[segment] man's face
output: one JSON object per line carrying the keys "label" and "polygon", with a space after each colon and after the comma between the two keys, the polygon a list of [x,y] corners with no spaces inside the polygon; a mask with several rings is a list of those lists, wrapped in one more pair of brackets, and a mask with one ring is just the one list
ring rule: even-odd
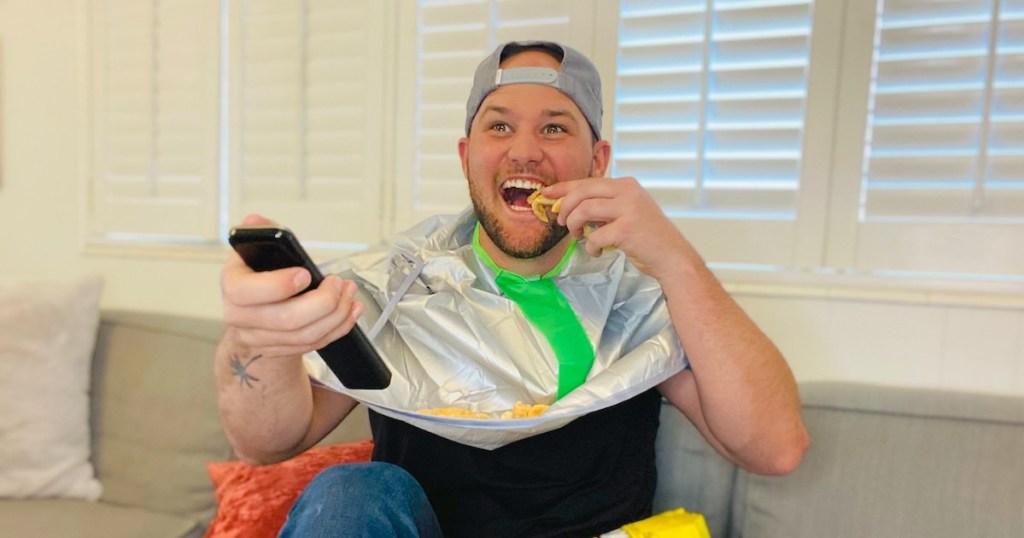
{"label": "man's face", "polygon": [[[595,142],[587,121],[577,106],[569,97],[552,87],[536,84],[514,84],[499,87],[484,99],[472,123],[469,137],[460,140],[459,149],[474,208],[484,230],[499,249],[515,258],[534,258],[548,251],[565,237],[567,230],[554,221],[545,224],[536,218],[526,200],[533,191],[556,182],[604,175],[608,152],[595,150],[606,142]],[[559,69],[558,61],[542,51],[525,51],[505,60],[501,67],[541,66]]]}

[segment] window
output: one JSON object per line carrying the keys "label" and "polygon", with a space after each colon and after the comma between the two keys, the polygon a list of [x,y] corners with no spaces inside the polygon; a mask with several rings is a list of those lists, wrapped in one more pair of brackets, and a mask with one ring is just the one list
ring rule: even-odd
{"label": "window", "polygon": [[98,242],[123,241],[200,244],[222,244],[227,226],[251,211],[265,214],[293,228],[308,245],[359,249],[382,239],[382,213],[385,83],[391,51],[383,3],[372,0],[305,0],[287,3],[268,0],[223,0],[220,4],[206,0],[105,0],[94,3],[95,160],[91,239]]}
{"label": "window", "polygon": [[639,177],[708,260],[720,268],[762,269],[774,274],[836,273],[1004,282],[1019,281],[1024,262],[1024,174],[1023,73],[1024,2],[989,0],[835,0],[621,0],[618,21],[613,174]]}
{"label": "window", "polygon": [[218,96],[219,56],[216,52],[219,37],[217,3],[200,0],[180,0],[175,3],[110,0],[94,5],[94,120],[95,128],[91,223],[93,235],[112,239],[171,240],[190,243],[214,242],[218,230],[219,150]]}
{"label": "window", "polygon": [[873,53],[856,213],[856,237],[851,264],[859,269],[903,273],[949,273],[980,278],[1012,278],[1024,269],[1024,166],[1024,2],[1009,0],[880,0],[874,19]]}
{"label": "window", "polygon": [[229,21],[235,22],[229,62],[233,67],[228,101],[231,108],[229,197],[228,210],[229,222],[238,222],[248,212],[262,212],[292,227],[305,243],[360,247],[381,241],[381,213],[383,128],[385,52],[382,10],[378,1],[314,0],[283,2],[272,0],[248,0],[236,3]]}
{"label": "window", "polygon": [[800,186],[812,24],[812,0],[766,1],[679,1],[621,0],[620,6],[614,116],[612,176],[635,176],[649,189],[669,216],[675,219],[708,258],[717,262],[782,265],[793,263]]}
{"label": "window", "polygon": [[221,4],[198,0],[97,0],[93,5],[95,124],[92,235],[96,239],[220,244],[226,226],[248,212],[262,212],[288,223],[307,241],[326,247],[363,248],[434,214],[459,212],[469,201],[456,150],[475,64],[501,41],[537,38],[563,41],[590,56],[604,75],[605,133],[613,142],[612,176],[636,176],[710,262],[720,270],[790,279],[810,275],[906,276],[1015,284],[1024,269],[1024,95],[1024,0],[420,0],[413,2],[390,0],[222,0]]}

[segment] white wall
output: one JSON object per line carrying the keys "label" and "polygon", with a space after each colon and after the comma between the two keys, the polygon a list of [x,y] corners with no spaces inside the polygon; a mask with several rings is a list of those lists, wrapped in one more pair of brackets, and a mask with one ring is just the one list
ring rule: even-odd
{"label": "white wall", "polygon": [[88,161],[86,129],[88,96],[83,45],[87,2],[83,0],[0,0],[0,39],[3,52],[0,87],[2,107],[3,166],[0,193],[0,274],[27,277],[49,277],[98,271],[107,279],[103,300],[104,307],[146,309],[195,314],[211,317],[219,317],[219,255],[203,261],[183,261],[166,258],[114,256],[84,253],[80,239]]}
{"label": "white wall", "polygon": [[813,298],[737,294],[739,302],[771,337],[787,357],[797,377],[802,380],[841,379],[899,385],[954,388],[974,391],[1024,395],[1024,311],[1020,307],[1008,308],[934,304],[899,299]]}
{"label": "white wall", "polygon": [[[87,2],[83,0],[0,0],[0,39],[3,49],[0,89],[2,107],[3,175],[0,181],[0,276],[43,278],[97,271],[106,278],[103,307],[151,310],[218,318],[220,310],[218,281],[221,252],[201,257],[181,258],[167,255],[85,252],[79,232],[86,194],[88,98],[83,43]],[[902,385],[946,387],[998,393],[1024,394],[1024,289],[1010,297],[953,296],[917,291],[811,286],[751,286],[727,281],[739,301],[787,355],[799,379],[846,379]]]}

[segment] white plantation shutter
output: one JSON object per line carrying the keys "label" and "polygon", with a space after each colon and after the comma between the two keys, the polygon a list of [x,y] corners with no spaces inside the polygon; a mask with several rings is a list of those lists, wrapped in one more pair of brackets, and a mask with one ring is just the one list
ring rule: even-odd
{"label": "white plantation shutter", "polygon": [[587,53],[592,32],[594,3],[562,0],[420,0],[418,4],[415,51],[415,93],[411,120],[415,125],[410,152],[416,156],[411,168],[403,171],[412,178],[401,175],[397,198],[396,226],[401,229],[432,215],[458,212],[469,204],[468,190],[458,157],[457,140],[464,135],[465,107],[476,67],[499,43],[517,39],[538,39],[560,41]]}
{"label": "white plantation shutter", "polygon": [[710,261],[752,264],[790,264],[795,247],[809,63],[812,20],[812,0],[621,0],[613,144],[613,176],[636,176]]}
{"label": "white plantation shutter", "polygon": [[304,243],[354,247],[378,242],[381,236],[382,144],[383,140],[385,55],[383,8],[376,0],[243,0],[236,6],[232,105],[233,109],[231,197],[230,220],[235,223],[246,213],[261,213],[293,229]]}
{"label": "white plantation shutter", "polygon": [[457,212],[469,203],[457,152],[474,68],[500,42],[512,39],[552,39],[574,46],[595,60],[604,77],[606,137],[613,141],[611,176],[636,176],[708,260],[720,268],[759,269],[787,280],[805,273],[881,274],[1019,281],[1024,271],[1024,59],[1024,0],[422,0],[406,2],[363,0],[98,0],[90,1],[94,138],[90,206],[90,239],[218,243],[225,228],[249,212],[263,213],[290,227],[310,246],[359,248],[435,214]]}
{"label": "white plantation shutter", "polygon": [[887,0],[878,3],[873,71],[861,188],[856,263],[862,269],[903,271],[1018,275],[1024,272],[1024,44],[1024,1],[1015,0]]}
{"label": "white plantation shutter", "polygon": [[158,238],[165,241],[208,242],[217,241],[218,179],[218,3],[205,0],[104,0],[93,3],[94,141],[90,236],[94,241],[127,237]]}

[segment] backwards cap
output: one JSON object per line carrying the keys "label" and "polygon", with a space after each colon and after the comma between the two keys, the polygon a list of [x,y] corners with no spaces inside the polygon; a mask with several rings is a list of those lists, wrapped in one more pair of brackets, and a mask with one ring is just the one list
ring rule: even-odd
{"label": "backwards cap", "polygon": [[[495,51],[481,62],[476,71],[473,86],[468,99],[465,129],[468,136],[472,122],[483,100],[499,86],[509,84],[539,84],[554,87],[572,99],[582,112],[597,139],[601,139],[602,101],[600,77],[594,65],[581,53],[567,46],[545,41],[518,41],[499,45]],[[520,52],[535,49],[545,50],[560,60],[560,70],[544,67],[519,67],[503,69],[499,67],[501,61]]]}

